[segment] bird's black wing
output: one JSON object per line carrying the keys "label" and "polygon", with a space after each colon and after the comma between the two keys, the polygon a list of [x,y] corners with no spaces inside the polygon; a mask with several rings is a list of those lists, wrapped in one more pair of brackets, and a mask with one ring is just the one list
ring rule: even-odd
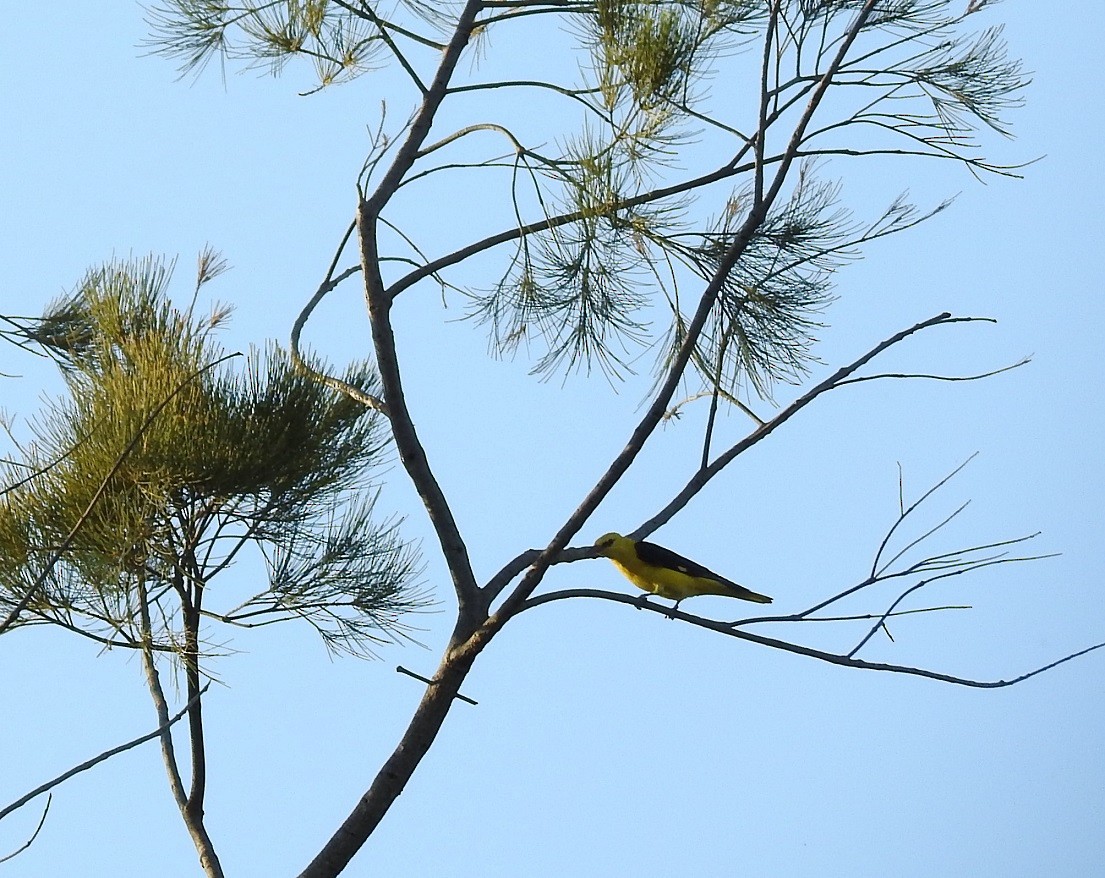
{"label": "bird's black wing", "polygon": [[717,574],[703,566],[659,545],[643,541],[636,541],[635,546],[638,559],[647,564],[675,570],[693,577],[711,580],[731,589],[733,597],[758,603],[772,603],[772,598],[752,591],[728,579]]}
{"label": "bird's black wing", "polygon": [[645,541],[636,541],[635,546],[637,556],[642,562],[656,566],[673,569],[695,577],[700,577],[722,582],[728,584],[728,580],[705,567],[662,546]]}

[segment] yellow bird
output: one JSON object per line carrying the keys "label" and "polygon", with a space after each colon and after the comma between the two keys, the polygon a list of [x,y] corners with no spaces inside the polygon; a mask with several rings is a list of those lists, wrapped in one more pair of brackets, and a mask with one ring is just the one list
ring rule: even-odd
{"label": "yellow bird", "polygon": [[646,541],[637,541],[613,532],[601,536],[595,544],[602,556],[608,558],[634,585],[643,590],[675,601],[675,609],[687,597],[699,595],[720,595],[765,604],[772,603],[772,598],[749,590],[666,548]]}

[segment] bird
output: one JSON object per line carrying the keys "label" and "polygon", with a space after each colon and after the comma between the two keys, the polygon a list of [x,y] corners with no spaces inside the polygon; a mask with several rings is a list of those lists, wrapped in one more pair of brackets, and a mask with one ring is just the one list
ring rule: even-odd
{"label": "bird", "polygon": [[[644,591],[675,601],[673,610],[677,609],[684,598],[700,595],[720,595],[765,604],[772,603],[772,598],[752,591],[717,574],[705,567],[657,544],[632,539],[614,532],[602,535],[594,544],[601,556],[608,558],[633,584]],[[642,601],[647,601],[647,595],[642,595]]]}

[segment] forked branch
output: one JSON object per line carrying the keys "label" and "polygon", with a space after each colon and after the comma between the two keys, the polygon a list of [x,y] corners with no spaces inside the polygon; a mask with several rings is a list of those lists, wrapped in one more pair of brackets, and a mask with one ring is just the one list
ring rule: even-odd
{"label": "forked branch", "polygon": [[717,264],[713,278],[702,292],[695,313],[687,324],[684,336],[651,403],[624,447],[580,504],[532,564],[520,582],[489,621],[489,626],[482,638],[472,644],[474,649],[481,649],[487,638],[518,610],[539,584],[547,570],[629,468],[664,416],[698,344],[699,339],[732,268],[741,257],[762,225],[788,177],[806,127],[814,116],[853,43],[877,4],[875,0],[867,0],[857,12],[842,38],[838,51],[811,95],[807,106],[797,122],[770,184],[758,192],[754,203]]}
{"label": "forked branch", "polygon": [[731,637],[759,645],[804,656],[839,666],[917,676],[952,684],[975,688],[1003,688],[1022,682],[1072,660],[1105,647],[1105,642],[1094,644],[1012,678],[995,680],[980,680],[912,666],[858,659],[849,654],[835,653],[788,641],[756,634],[741,628],[734,628],[732,623],[710,619],[660,605],[626,594],[596,589],[568,589],[535,596],[526,602],[525,609],[554,601],[580,597],[610,601],[653,612]]}
{"label": "forked branch", "polygon": [[764,439],[823,394],[849,383],[848,378],[880,354],[913,335],[934,326],[958,323],[980,322],[986,318],[956,317],[946,311],[891,335],[850,364],[841,368],[792,402],[773,417],[762,423],[706,466],[700,467],[683,488],[661,511],[631,533],[634,538],[642,538],[658,529],[689,503],[704,486],[741,454]]}
{"label": "forked branch", "polygon": [[[1035,534],[935,553],[894,566],[911,551],[936,535],[965,508],[965,504],[909,542],[888,560],[882,560],[892,539],[917,510],[960,472],[973,459],[974,455],[924,492],[907,507],[902,496],[899,501],[899,514],[879,544],[869,575],[859,582],[797,613],[752,617],[727,622],[661,606],[647,600],[647,595],[633,596],[596,589],[565,589],[531,597],[522,605],[522,611],[566,598],[587,597],[609,600],[660,613],[716,632],[843,666],[916,675],[960,685],[982,688],[997,688],[1014,684],[1105,646],[1103,642],[1080,650],[1009,680],[985,681],[894,663],[871,662],[857,658],[859,651],[881,630],[889,634],[886,621],[900,616],[970,608],[961,604],[902,609],[903,601],[933,583],[994,566],[1050,558],[1053,554],[1009,555],[1009,549],[1035,538]],[[871,623],[864,635],[847,652],[830,652],[791,641],[752,634],[747,630],[752,624],[843,623],[867,620]],[[875,586],[901,579],[916,580],[899,592],[883,611],[830,616],[814,615],[831,605]],[[573,550],[573,561],[594,557],[594,550]]]}

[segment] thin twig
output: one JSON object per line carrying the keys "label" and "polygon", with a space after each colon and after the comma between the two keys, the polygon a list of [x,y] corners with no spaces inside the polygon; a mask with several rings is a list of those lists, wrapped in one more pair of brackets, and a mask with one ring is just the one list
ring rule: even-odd
{"label": "thin twig", "polygon": [[[434,681],[410,670],[400,665],[396,667],[396,671],[420,681],[430,686],[436,685]],[[458,692],[454,696],[454,697],[472,705],[478,705],[478,702]]]}
{"label": "thin twig", "polygon": [[[980,453],[976,451],[943,478],[931,487],[906,509],[900,511],[899,517],[889,529],[877,551],[871,567],[870,576],[875,577],[880,567],[880,560],[889,542],[898,528],[912,512],[916,510],[920,505],[964,469]],[[899,501],[901,505],[901,476],[899,486]],[[821,607],[815,607],[810,611],[815,611]]]}
{"label": "thin twig", "polygon": [[982,681],[912,666],[867,661],[733,628],[730,623],[709,619],[657,604],[626,594],[595,589],[567,589],[535,596],[526,602],[525,608],[568,598],[583,597],[610,601],[653,612],[728,636],[767,647],[805,656],[839,666],[911,675],[973,688],[1001,688],[1014,685],[1084,655],[1105,647],[1104,641],[1069,654],[1047,664],[1008,680]]}
{"label": "thin twig", "polygon": [[175,714],[167,719],[155,729],[126,743],[110,749],[70,769],[53,779],[41,785],[0,810],[0,820],[42,794],[58,786],[77,774],[84,772],[117,755],[161,736],[183,717],[194,701],[203,695],[211,685],[209,681],[198,694]]}
{"label": "thin twig", "polygon": [[1017,362],[994,370],[965,376],[952,376],[923,373],[883,373],[852,378],[841,382],[839,386],[889,378],[894,379],[923,379],[952,382],[974,381],[998,375],[1031,363],[1031,357],[1025,357]]}
{"label": "thin twig", "polygon": [[971,502],[969,500],[964,502],[937,524],[907,544],[876,571],[873,571],[873,575],[877,576],[881,574],[913,548],[946,526],[963,512]]}
{"label": "thin twig", "polygon": [[821,622],[868,621],[878,619],[917,614],[950,610],[970,610],[974,608],[970,605],[942,605],[936,606],[893,611],[887,614],[881,613],[866,613],[837,616],[811,616],[789,615],[750,617],[728,623],[732,627],[738,627],[751,624],[766,623]]}
{"label": "thin twig", "polygon": [[355,221],[348,227],[341,240],[325,276],[315,293],[296,318],[290,335],[290,357],[295,368],[317,382],[346,395],[366,406],[388,416],[387,405],[377,397],[351,384],[333,376],[320,372],[307,363],[301,354],[300,341],[302,332],[311,314],[325,296],[346,279],[361,270],[361,266],[354,266],[334,276],[339,259],[356,227]]}
{"label": "thin twig", "polygon": [[[839,369],[833,374],[798,398],[768,421],[758,421],[758,427],[716,459],[707,467],[696,472],[679,493],[658,513],[632,532],[633,538],[644,538],[662,526],[681,509],[713,478],[740,454],[763,439],[802,410],[819,396],[833,389],[884,351],[916,333],[933,326],[966,322],[975,322],[985,318],[954,317],[947,311],[898,332],[873,347],[852,363]],[[497,595],[508,583],[536,561],[540,554],[539,550],[532,549],[521,553],[501,568],[485,587],[492,596]],[[567,563],[598,556],[593,547],[563,549],[554,563]],[[846,595],[870,583],[873,579],[849,590]],[[974,455],[947,477],[954,476]],[[810,608],[807,613],[816,611],[819,607]]]}
{"label": "thin twig", "polygon": [[[52,793],[47,799],[45,807],[37,825],[30,838],[20,847],[14,851],[0,858],[0,864],[9,861],[29,848],[35,841],[44,825],[52,800]],[[0,815],[1,820],[3,815]]]}
{"label": "thin twig", "polygon": [[676,496],[658,513],[632,532],[631,536],[640,539],[655,531],[669,520],[689,502],[703,487],[737,457],[769,435],[821,395],[837,387],[839,382],[851,375],[884,351],[916,333],[932,326],[971,321],[975,318],[958,318],[944,312],[901,331],[881,342],[851,364],[843,367],[799,397],[773,417],[760,425],[744,438],[720,455],[706,467],[699,469]]}

